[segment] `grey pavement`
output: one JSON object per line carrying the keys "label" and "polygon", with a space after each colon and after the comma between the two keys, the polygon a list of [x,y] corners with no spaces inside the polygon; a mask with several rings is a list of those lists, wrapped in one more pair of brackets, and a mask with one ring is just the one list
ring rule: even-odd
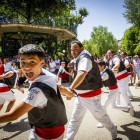
{"label": "grey pavement", "polygon": [[[135,116],[131,117],[129,113],[118,110],[112,109],[111,105],[108,106],[107,110],[108,114],[113,122],[117,125],[118,132],[118,136],[117,140],[140,140],[140,87],[136,88],[135,90],[134,86],[130,86],[130,90],[131,90],[134,96],[133,100],[132,101],[132,105],[134,106],[135,112]],[[109,132],[104,128],[97,128],[96,126],[98,123],[94,118],[89,111],[87,111],[82,122],[78,132],[75,138],[75,140],[111,140],[111,137]],[[6,123],[0,124],[0,140],[28,140],[28,137],[30,133],[30,127],[28,123],[27,114],[25,114],[17,120],[12,122],[13,123]],[[70,120],[72,112],[74,106],[74,102],[76,97],[72,98],[72,100],[68,101],[64,98],[66,97],[62,95],[63,99],[65,103],[67,113],[68,121]],[[25,89],[25,94],[23,94],[16,89],[14,89],[15,94],[16,98],[16,102],[14,106],[15,107],[18,103],[22,101],[22,100],[26,94],[28,89],[23,88]],[[104,87],[102,90],[102,103],[108,94],[108,90]],[[0,114],[3,114],[5,111],[8,103],[6,102]],[[63,85],[68,88],[70,84],[68,83],[64,83]],[[121,105],[125,105],[124,101],[121,96]],[[69,121],[66,126],[66,130],[67,130],[67,125],[68,127]],[[66,136],[66,132],[65,130],[65,138]]]}

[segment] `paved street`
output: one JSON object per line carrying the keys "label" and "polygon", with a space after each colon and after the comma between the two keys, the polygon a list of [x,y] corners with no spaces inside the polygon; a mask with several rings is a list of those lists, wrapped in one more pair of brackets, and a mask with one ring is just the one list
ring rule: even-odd
{"label": "paved street", "polygon": [[[118,140],[140,140],[140,87],[136,88],[135,90],[134,86],[130,86],[130,88],[134,96],[133,100],[132,101],[132,105],[134,106],[135,112],[135,117],[131,117],[129,113],[117,110],[112,109],[110,104],[107,109],[107,110],[110,117],[112,121],[116,124],[117,124],[118,132]],[[0,140],[28,140],[28,138],[30,131],[30,127],[28,123],[27,116],[27,114],[24,115],[17,120],[12,122],[13,123],[6,123],[0,124]],[[97,128],[96,126],[98,123],[92,116],[88,110],[84,118],[77,134],[75,138],[75,140],[110,140],[111,138],[109,132],[104,128]],[[63,97],[66,107],[68,119],[69,121],[71,116],[74,104],[75,98],[77,97],[74,97],[71,101],[67,101],[64,95]],[[28,89],[25,89],[25,94],[20,93],[17,89],[13,90],[15,91],[16,101],[15,106],[23,99]],[[108,90],[105,88],[103,88],[102,98],[102,102],[108,94]],[[0,114],[4,113],[6,108],[7,102],[6,103],[3,109],[0,113]],[[69,87],[69,83],[66,83],[62,85],[66,86],[64,87]],[[123,100],[121,96],[121,104],[125,105],[124,101]],[[66,129],[67,130],[68,123],[67,122]],[[66,130],[65,132],[65,137],[66,135]]]}

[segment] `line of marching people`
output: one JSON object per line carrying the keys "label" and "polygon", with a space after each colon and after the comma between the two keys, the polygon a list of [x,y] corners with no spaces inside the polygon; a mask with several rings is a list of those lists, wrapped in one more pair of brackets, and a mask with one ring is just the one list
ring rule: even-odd
{"label": "line of marching people", "polygon": [[[74,79],[70,86],[68,90],[62,86],[57,84],[57,76],[42,68],[45,63],[44,59],[45,53],[43,49],[39,46],[34,44],[28,44],[24,46],[19,50],[20,60],[20,66],[22,71],[26,77],[30,82],[30,86],[28,91],[26,95],[22,101],[11,111],[0,115],[0,123],[3,123],[15,120],[24,114],[28,112],[28,117],[29,123],[31,127],[31,131],[29,136],[29,140],[63,140],[65,130],[64,126],[67,122],[66,112],[64,103],[60,93],[66,95],[66,99],[69,100],[76,94],[76,98],[72,115],[67,130],[67,136],[64,140],[74,140],[75,136],[77,133],[87,110],[89,110],[94,118],[99,122],[98,127],[105,127],[109,131],[112,140],[115,140],[117,137],[117,125],[112,122],[108,114],[107,115],[106,107],[111,103],[114,108],[122,110],[129,111],[131,116],[134,116],[134,109],[131,103],[128,93],[128,77],[129,75],[123,62],[114,52],[115,51],[109,49],[107,53],[109,60],[105,62],[100,60],[96,63],[89,52],[85,50],[81,42],[79,41],[73,41],[71,44],[71,53],[74,58],[73,65],[73,75]],[[16,86],[15,82],[17,78],[17,74],[13,72],[9,72],[0,77],[1,81],[1,85],[3,84],[6,86],[7,92],[11,91],[10,89]],[[108,87],[110,91],[103,104],[101,106],[101,101],[102,85]],[[62,76],[64,72],[72,76],[72,73],[68,73],[64,68],[65,64],[63,61],[61,64],[61,69],[58,73]],[[119,91],[126,102],[126,106],[122,106],[119,102]],[[108,62],[110,69],[105,66]],[[116,102],[116,96],[117,98],[117,105]]]}

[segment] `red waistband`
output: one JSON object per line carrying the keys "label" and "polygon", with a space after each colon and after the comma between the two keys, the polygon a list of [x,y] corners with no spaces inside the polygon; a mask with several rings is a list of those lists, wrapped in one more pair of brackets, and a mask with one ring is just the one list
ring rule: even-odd
{"label": "red waistband", "polygon": [[126,72],[121,75],[116,77],[117,80],[120,80],[126,78],[128,76],[128,72]]}
{"label": "red waistband", "polygon": [[117,84],[114,85],[110,87],[107,87],[111,90],[113,90],[118,88]]}
{"label": "red waistband", "polygon": [[62,78],[62,75],[59,75],[59,78]]}
{"label": "red waistband", "polygon": [[128,75],[131,75],[131,72],[128,72]]}
{"label": "red waistband", "polygon": [[98,89],[84,93],[80,94],[80,93],[77,94],[81,97],[91,97],[96,96],[102,93],[101,89]]}
{"label": "red waistband", "polygon": [[5,92],[10,91],[10,88],[7,86],[3,86],[5,87],[0,87],[0,92]]}
{"label": "red waistband", "polygon": [[58,126],[60,127],[46,128],[41,128],[35,127],[35,133],[40,137],[46,139],[55,139],[59,137],[64,133],[65,129],[65,127],[63,126]]}

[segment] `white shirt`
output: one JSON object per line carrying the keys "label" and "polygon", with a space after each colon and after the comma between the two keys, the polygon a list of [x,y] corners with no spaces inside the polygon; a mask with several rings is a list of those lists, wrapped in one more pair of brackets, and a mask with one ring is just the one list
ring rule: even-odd
{"label": "white shirt", "polygon": [[[115,77],[121,76],[120,75],[124,74],[126,72],[128,71],[126,69],[120,72],[119,72],[115,74]],[[114,59],[113,59],[113,63],[115,63],[117,61],[121,62],[121,60],[118,57],[115,57],[115,54],[114,57],[113,57]],[[114,57],[115,57],[115,58]]]}
{"label": "white shirt", "polygon": [[65,73],[63,72],[65,72],[65,68],[64,68],[61,66],[60,65],[59,72]]}
{"label": "white shirt", "polygon": [[5,65],[4,63],[4,72],[10,71],[12,67],[12,66],[8,61]]}
{"label": "white shirt", "polygon": [[100,71],[101,77],[104,81],[109,79],[109,75],[105,72],[104,71],[108,68],[105,68],[101,73]]}
{"label": "white shirt", "polygon": [[60,59],[56,60],[55,59],[55,63],[59,63],[59,65],[56,65],[56,69],[59,69],[60,67]]}
{"label": "white shirt", "polygon": [[16,65],[14,66],[12,66],[11,69],[14,70],[18,70],[18,66]]}
{"label": "white shirt", "polygon": [[[85,57],[81,59],[78,64],[77,68],[77,72],[81,70],[84,71],[89,72],[92,68],[92,61],[88,58]],[[87,51],[85,50],[84,49],[76,59],[73,60],[76,61],[80,56],[81,55],[85,53],[90,54],[88,55],[92,55]]]}
{"label": "white shirt", "polygon": [[[127,58],[126,56],[124,59],[122,59],[122,61],[124,60],[124,65],[126,66],[127,64],[129,64],[129,62],[128,59],[125,59],[125,58]],[[124,59],[125,59],[125,60]]]}
{"label": "white shirt", "polygon": [[[109,66],[112,70],[112,65],[115,64],[116,61],[120,61],[118,62],[122,61],[117,57],[116,56],[115,54],[112,59],[112,61],[110,58],[109,62]],[[115,57],[115,58],[114,59],[114,57]]]}
{"label": "white shirt", "polygon": [[[78,71],[82,70],[88,72],[92,69],[92,61],[88,58],[84,57],[86,58],[82,58],[79,62],[78,64],[77,71]],[[85,53],[90,54],[88,55],[92,55],[87,51],[85,50],[84,49],[76,59],[74,59],[75,62],[78,58],[79,57],[81,57],[79,56]],[[77,93],[85,93],[90,91],[92,90],[76,90]]]}
{"label": "white shirt", "polygon": [[41,89],[40,89],[36,87],[33,88],[27,92],[27,94],[23,100],[24,102],[31,105],[35,107],[40,107],[38,108],[42,109],[47,106],[47,102],[48,100],[45,96]]}
{"label": "white shirt", "polygon": [[[50,68],[52,68],[56,66],[56,63],[54,61],[49,63]],[[54,72],[55,71],[55,67],[54,69],[50,69],[50,72]]]}
{"label": "white shirt", "polygon": [[[42,109],[47,106],[47,102],[48,100],[45,96],[41,89],[39,88],[35,87],[33,88],[27,92],[27,94],[23,100],[26,103],[31,105],[35,107],[40,107],[38,108]],[[57,94],[57,79],[56,75],[53,74],[42,68],[42,70],[45,75],[41,75],[37,77],[34,81],[29,81],[30,83],[30,88],[32,84],[32,83],[37,82],[41,82],[46,84],[52,87],[56,92]]]}

